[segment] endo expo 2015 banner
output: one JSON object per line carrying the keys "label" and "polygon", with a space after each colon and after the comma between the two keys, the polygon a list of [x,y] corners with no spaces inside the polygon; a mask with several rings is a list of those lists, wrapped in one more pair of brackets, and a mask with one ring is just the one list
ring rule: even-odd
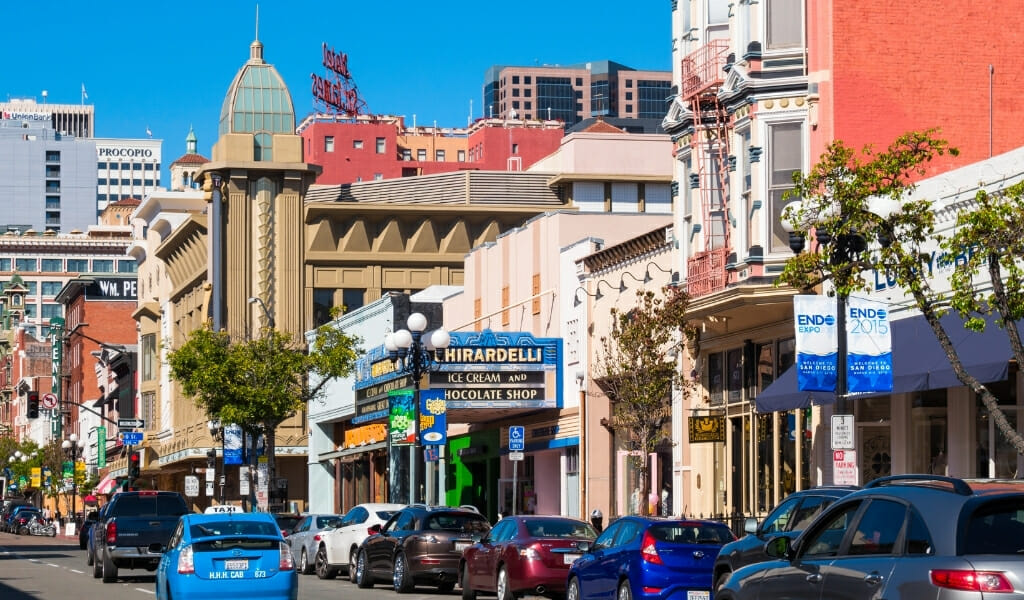
{"label": "endo expo 2015 banner", "polygon": [[[892,348],[887,304],[856,297],[850,297],[846,304],[847,368],[847,393],[887,392],[892,390]],[[798,388],[803,391],[836,391],[836,362],[838,353],[837,304],[835,299],[822,296],[800,295],[794,297]]]}

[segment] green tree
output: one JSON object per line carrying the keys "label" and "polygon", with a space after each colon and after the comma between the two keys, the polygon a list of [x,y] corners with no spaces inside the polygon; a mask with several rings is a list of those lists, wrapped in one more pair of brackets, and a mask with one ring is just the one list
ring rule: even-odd
{"label": "green tree", "polygon": [[[1024,311],[1024,295],[1019,261],[1024,255],[1024,214],[1020,204],[1022,189],[1017,185],[996,196],[980,192],[975,207],[959,207],[956,233],[947,238],[935,233],[937,203],[931,199],[910,199],[915,179],[926,172],[927,163],[940,155],[959,153],[933,129],[901,135],[882,152],[867,146],[858,153],[840,141],[833,142],[808,174],[794,173],[795,188],[786,196],[801,199],[801,203],[788,205],[783,216],[799,231],[814,229],[815,237],[857,236],[865,241],[862,251],[838,260],[835,253],[804,252],[790,259],[778,281],[806,290],[830,279],[835,294],[870,290],[869,274],[883,273],[905,291],[931,327],[959,381],[973,390],[981,399],[1002,434],[1018,452],[1024,452],[1024,440],[1009,423],[990,390],[967,371],[940,318],[953,309],[966,319],[966,327],[977,331],[985,328],[984,316],[998,311],[1019,365],[1024,358],[1016,323]],[[929,279],[921,274],[930,272],[931,246],[937,244],[946,252],[970,257],[965,264],[958,266],[950,280],[953,292],[934,290]],[[978,277],[983,269],[988,277]]]}
{"label": "green tree", "polygon": [[[595,381],[607,395],[612,404],[611,428],[629,453],[631,463],[638,471],[640,496],[638,509],[641,514],[647,514],[647,499],[651,491],[648,457],[665,438],[671,439],[670,433],[665,430],[665,425],[671,422],[671,395],[674,387],[681,388],[685,383],[677,366],[676,358],[694,336],[694,331],[685,319],[690,296],[678,288],[669,285],[660,295],[648,290],[637,290],[637,305],[629,311],[611,310],[611,329],[608,335],[601,337],[595,364]],[[627,513],[620,506],[619,513]]]}
{"label": "green tree", "polygon": [[[361,341],[329,323],[318,328],[308,348],[287,334],[271,328],[264,329],[261,336],[253,339],[234,340],[225,332],[215,332],[208,326],[193,331],[184,344],[168,353],[168,361],[172,378],[179,383],[184,394],[192,396],[196,404],[211,418],[238,425],[255,440],[259,434],[266,434],[270,478],[274,478],[275,431],[280,424],[325,392],[325,385],[333,379],[353,373]],[[312,385],[309,375],[314,375]]]}

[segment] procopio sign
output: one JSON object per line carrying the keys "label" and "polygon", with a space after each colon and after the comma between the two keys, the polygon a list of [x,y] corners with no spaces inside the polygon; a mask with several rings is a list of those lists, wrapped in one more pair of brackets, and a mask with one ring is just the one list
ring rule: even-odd
{"label": "procopio sign", "polygon": [[153,150],[148,148],[105,147],[96,146],[99,158],[149,158],[153,157]]}

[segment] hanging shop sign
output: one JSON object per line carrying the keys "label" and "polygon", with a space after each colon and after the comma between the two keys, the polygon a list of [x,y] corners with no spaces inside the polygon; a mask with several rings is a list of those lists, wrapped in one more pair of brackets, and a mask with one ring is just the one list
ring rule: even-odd
{"label": "hanging shop sign", "polygon": [[386,441],[387,431],[387,426],[383,423],[374,423],[344,431],[344,444],[345,448],[351,448]]}
{"label": "hanging shop sign", "polygon": [[725,422],[725,418],[721,416],[690,416],[688,420],[689,443],[701,443],[722,442],[726,442]]}
{"label": "hanging shop sign", "polygon": [[446,437],[447,427],[445,390],[435,389],[428,389],[420,392],[420,426],[421,444],[426,445],[445,445],[447,441]]}
{"label": "hanging shop sign", "polygon": [[413,394],[412,390],[400,390],[389,393],[390,408],[389,427],[391,446],[410,445],[415,443],[415,423],[416,413]]}

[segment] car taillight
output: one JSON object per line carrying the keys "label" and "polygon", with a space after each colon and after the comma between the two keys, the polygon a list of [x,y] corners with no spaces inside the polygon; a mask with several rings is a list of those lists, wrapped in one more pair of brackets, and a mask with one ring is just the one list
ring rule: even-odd
{"label": "car taillight", "polygon": [[112,545],[116,543],[117,533],[117,529],[116,522],[110,521],[106,526],[106,543]]}
{"label": "car taillight", "polygon": [[645,531],[641,543],[641,557],[644,561],[660,565],[664,564],[656,549],[656,541],[650,531]]}
{"label": "car taillight", "polygon": [[959,590],[1003,593],[1013,592],[1013,587],[1002,572],[966,570],[937,569],[930,572],[931,583],[939,587]]}
{"label": "car taillight", "polygon": [[369,535],[371,536],[377,533],[377,529],[376,531],[373,527],[367,529],[367,535]]}
{"label": "car taillight", "polygon": [[322,538],[320,534],[319,533],[314,535],[314,541],[321,541]]}
{"label": "car taillight", "polygon": [[280,551],[279,570],[282,571],[289,571],[294,570],[295,566],[290,547],[285,542],[281,542],[279,547]]}
{"label": "car taillight", "polygon": [[527,560],[541,560],[541,555],[533,545],[529,547],[519,549],[519,555],[523,558]]}
{"label": "car taillight", "polygon": [[194,566],[194,559],[192,546],[187,546],[178,554],[177,571],[180,574],[194,574],[195,571]]}
{"label": "car taillight", "polygon": [[282,535],[282,537],[288,537],[288,533],[286,530],[282,529],[281,531]]}

